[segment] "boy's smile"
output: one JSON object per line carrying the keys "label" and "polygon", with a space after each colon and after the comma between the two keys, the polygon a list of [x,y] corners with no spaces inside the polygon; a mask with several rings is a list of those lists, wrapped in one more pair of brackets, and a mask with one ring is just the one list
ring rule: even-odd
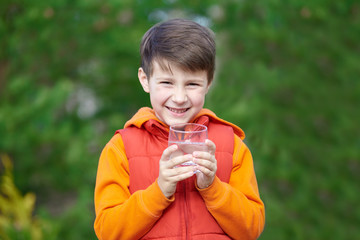
{"label": "boy's smile", "polygon": [[161,68],[155,60],[152,76],[148,78],[142,68],[139,69],[138,76],[144,91],[149,93],[152,106],[158,118],[169,126],[173,124],[189,122],[196,116],[203,107],[205,99],[205,95],[207,94],[209,87],[206,71],[201,71],[191,72],[185,71],[175,65],[167,64],[172,68],[167,71]]}

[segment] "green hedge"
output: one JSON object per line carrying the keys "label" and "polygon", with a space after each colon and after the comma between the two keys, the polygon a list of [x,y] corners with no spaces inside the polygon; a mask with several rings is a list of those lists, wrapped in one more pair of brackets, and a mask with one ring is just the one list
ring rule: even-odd
{"label": "green hedge", "polygon": [[15,185],[24,193],[31,192],[36,194],[35,216],[49,223],[54,231],[54,239],[96,239],[92,226],[94,218],[93,193],[98,158],[102,148],[116,130],[140,107],[149,104],[148,96],[142,90],[137,79],[139,63],[138,47],[143,33],[155,23],[170,17],[187,17],[208,25],[215,31],[217,37],[218,55],[216,78],[205,104],[220,116],[240,126],[247,135],[246,141],[253,154],[260,192],[266,206],[266,228],[260,239],[351,239],[359,234],[360,210],[358,206],[360,142],[359,114],[360,92],[360,24],[360,4],[356,1],[342,1],[318,0],[309,2],[297,1],[231,1],[88,1],[14,1],[4,0],[0,5],[0,153],[9,155],[14,164]]}

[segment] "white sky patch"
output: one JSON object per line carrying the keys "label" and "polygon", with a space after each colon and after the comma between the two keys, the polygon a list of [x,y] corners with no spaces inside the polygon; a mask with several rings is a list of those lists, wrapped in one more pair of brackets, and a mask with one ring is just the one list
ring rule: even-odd
{"label": "white sky patch", "polygon": [[72,95],[69,99],[66,106],[66,109],[70,112],[75,110],[80,119],[86,119],[92,117],[97,111],[99,107],[99,102],[94,93],[90,88],[83,87],[79,87]]}

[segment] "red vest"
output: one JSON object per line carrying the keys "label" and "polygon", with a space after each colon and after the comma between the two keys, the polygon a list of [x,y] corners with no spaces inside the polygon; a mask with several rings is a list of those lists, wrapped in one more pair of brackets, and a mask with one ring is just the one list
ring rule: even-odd
{"label": "red vest", "polygon": [[[168,208],[164,210],[162,217],[159,219],[148,233],[144,235],[142,239],[230,239],[223,231],[207,209],[203,199],[195,187],[195,176],[178,183],[175,195],[175,200]],[[129,162],[130,180],[130,184],[129,189],[131,194],[138,190],[145,189],[155,181],[159,175],[159,161],[163,151],[168,145],[168,130],[155,120],[148,120],[140,129],[134,126],[119,130],[115,133],[120,133],[124,142],[125,150]],[[216,146],[216,156],[218,167],[216,175],[224,182],[229,182],[233,161],[234,139],[234,133],[232,127],[223,124],[212,122],[208,116],[201,116],[196,122],[208,126],[208,138],[214,142]]]}

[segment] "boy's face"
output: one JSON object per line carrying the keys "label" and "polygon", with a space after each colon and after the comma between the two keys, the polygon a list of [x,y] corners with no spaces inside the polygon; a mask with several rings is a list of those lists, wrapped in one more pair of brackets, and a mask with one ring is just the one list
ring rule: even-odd
{"label": "boy's face", "polygon": [[152,76],[148,78],[142,68],[139,69],[138,76],[141,84],[145,92],[149,93],[150,95],[151,104],[158,118],[169,126],[173,124],[189,122],[196,116],[203,107],[206,95],[209,88],[206,71],[187,72],[175,66],[171,66],[171,72],[162,69],[157,62],[154,62],[153,72]]}

